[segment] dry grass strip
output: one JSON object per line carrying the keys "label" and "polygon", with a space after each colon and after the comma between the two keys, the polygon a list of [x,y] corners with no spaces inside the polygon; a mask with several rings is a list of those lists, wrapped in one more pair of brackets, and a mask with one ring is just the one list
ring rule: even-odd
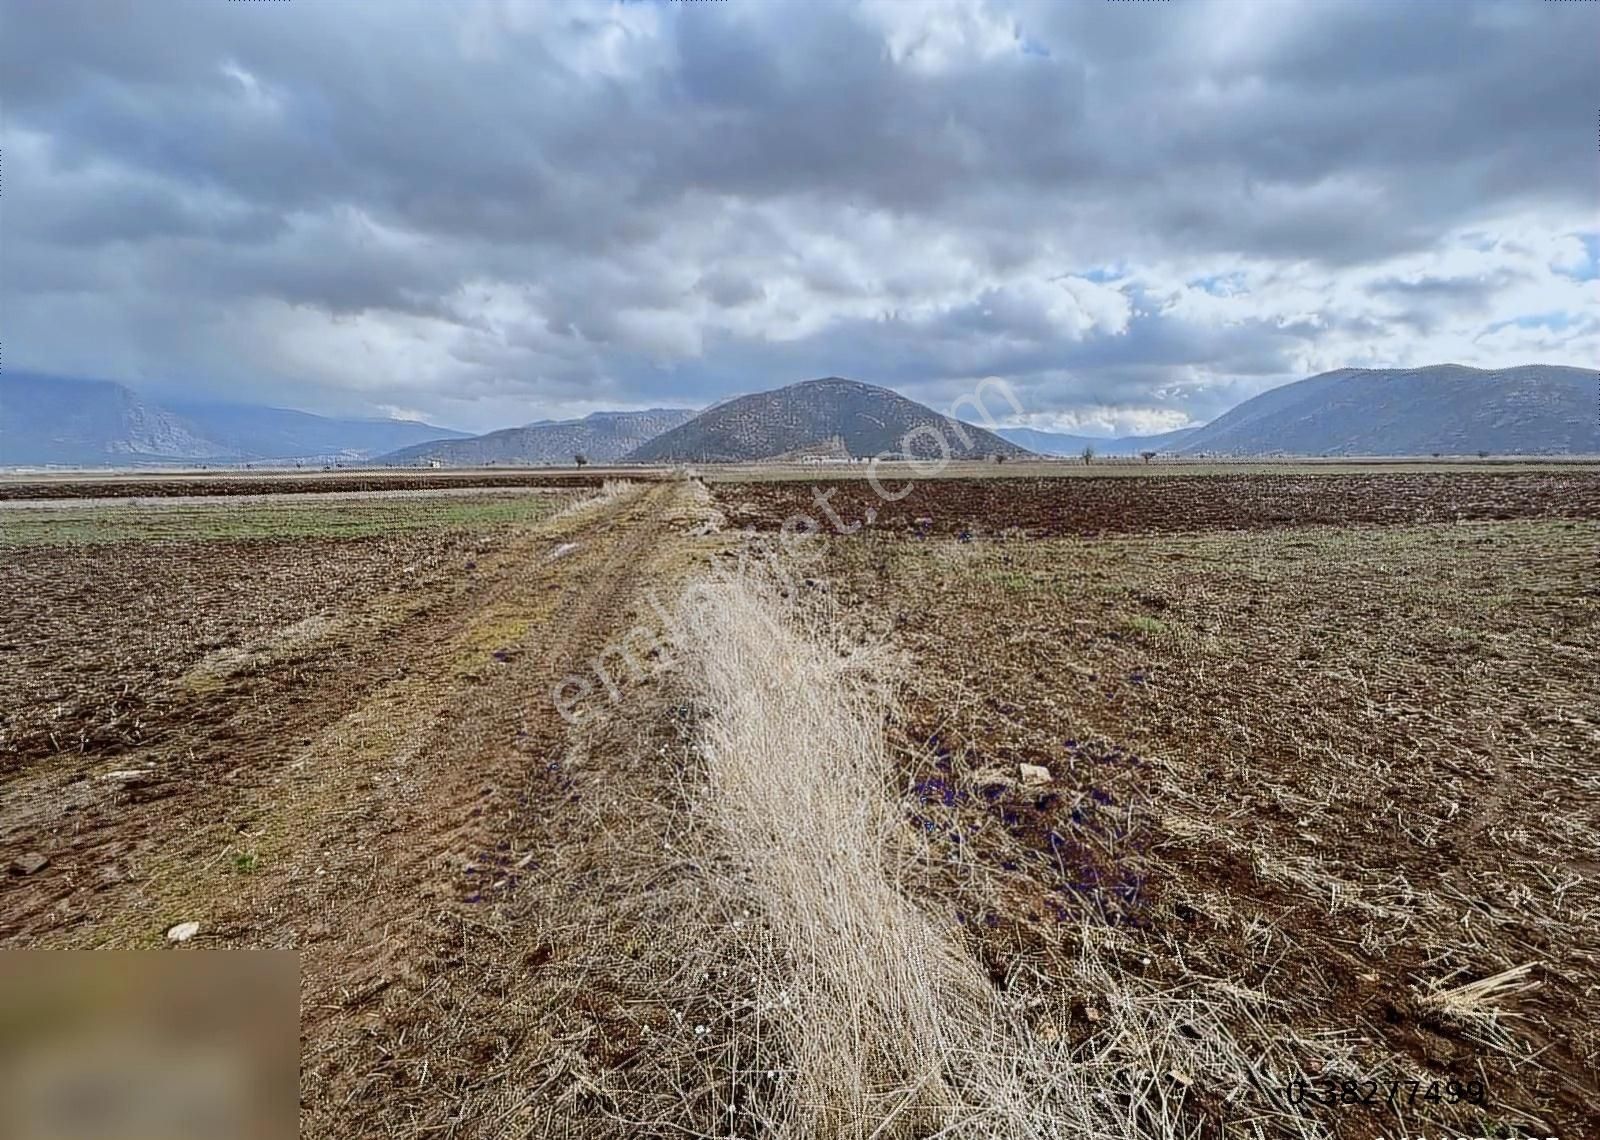
{"label": "dry grass strip", "polygon": [[998,1088],[984,1078],[998,1021],[988,983],[960,946],[938,929],[901,891],[889,855],[899,823],[886,789],[887,761],[880,717],[885,693],[864,678],[861,662],[793,631],[771,599],[745,581],[706,586],[685,609],[685,627],[709,711],[701,723],[710,816],[762,918],[744,939],[767,981],[762,1000],[784,1011],[777,1022],[794,1072],[786,1103],[773,1109],[787,1135],[814,1137],[925,1135],[984,1109]]}
{"label": "dry grass strip", "polygon": [[[902,1136],[1023,1137],[1061,1136],[1166,1138],[1198,1135],[1200,1118],[1187,1103],[1198,1080],[1237,1096],[1262,1083],[1262,1066],[1297,1073],[1288,1048],[1245,1049],[1225,1027],[1241,1018],[1260,1029],[1266,1003],[1258,994],[1210,978],[1173,992],[1124,973],[1113,955],[1096,952],[1106,932],[1084,931],[1082,957],[1062,976],[995,988],[954,930],[918,905],[915,855],[891,781],[884,726],[896,663],[884,655],[840,647],[823,628],[809,628],[769,590],[742,577],[700,586],[684,608],[682,635],[701,703],[697,727],[706,783],[697,815],[716,850],[724,914],[750,918],[721,925],[738,956],[729,968],[754,980],[755,994],[741,1053],[780,1080],[745,1105],[739,1133],[860,1140]],[[1030,1013],[1057,992],[1086,988],[1100,993],[1106,1025],[1087,1050],[1030,1028]],[[1306,1124],[1268,1107],[1256,1120],[1292,1136]],[[1229,1115],[1251,1117],[1241,1104]]]}

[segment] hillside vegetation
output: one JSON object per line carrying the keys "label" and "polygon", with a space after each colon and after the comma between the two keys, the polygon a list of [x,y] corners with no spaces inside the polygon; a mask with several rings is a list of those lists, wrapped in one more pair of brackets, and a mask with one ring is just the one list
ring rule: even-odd
{"label": "hillside vegetation", "polygon": [[888,389],[831,376],[728,400],[634,450],[626,459],[641,462],[744,462],[808,453],[858,458],[907,451],[919,458],[936,458],[943,454],[939,440],[953,458],[1022,457],[1029,451],[991,432],[954,420]]}
{"label": "hillside vegetation", "polygon": [[253,405],[206,402],[161,403],[117,382],[62,378],[26,373],[0,375],[0,465],[125,466],[296,460],[359,459],[421,440],[461,435],[449,429],[414,421],[327,417],[294,410]]}
{"label": "hillside vegetation", "polygon": [[571,464],[579,453],[589,462],[610,464],[644,442],[694,417],[693,409],[652,409],[638,412],[596,412],[582,419],[542,422],[468,438],[427,441],[383,455],[373,462],[385,465],[408,465],[435,459],[447,466]]}
{"label": "hillside vegetation", "polygon": [[1433,454],[1600,454],[1600,421],[1596,414],[1596,373],[1578,368],[1536,365],[1486,371],[1452,364],[1413,369],[1341,369],[1275,388],[1246,401],[1190,435],[1178,448],[1184,454],[1428,455]]}

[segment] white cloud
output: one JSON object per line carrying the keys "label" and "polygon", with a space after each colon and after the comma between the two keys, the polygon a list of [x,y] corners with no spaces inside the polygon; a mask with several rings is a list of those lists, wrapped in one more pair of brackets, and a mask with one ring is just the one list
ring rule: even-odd
{"label": "white cloud", "polygon": [[1548,108],[1598,86],[1582,33],[1600,30],[1600,6],[1564,5],[1511,17],[1503,5],[1297,4],[1067,5],[1044,2],[629,4],[493,0],[460,6],[398,1],[380,17],[363,5],[313,6],[290,21],[247,24],[205,2],[185,11],[184,37],[119,12],[85,22],[44,4],[12,12],[0,57],[7,151],[7,364],[336,409],[403,407],[431,419],[481,428],[600,406],[707,402],[734,391],[836,372],[934,399],[987,374],[1012,379],[1037,415],[1109,430],[1158,430],[1310,371],[1356,364],[1592,362],[1600,345],[1591,164]]}
{"label": "white cloud", "polygon": [[923,3],[908,3],[903,0],[863,0],[859,9],[868,22],[882,33],[889,59],[915,73],[931,75],[983,64],[1019,51],[1019,33],[1014,17],[984,0],[929,0]]}

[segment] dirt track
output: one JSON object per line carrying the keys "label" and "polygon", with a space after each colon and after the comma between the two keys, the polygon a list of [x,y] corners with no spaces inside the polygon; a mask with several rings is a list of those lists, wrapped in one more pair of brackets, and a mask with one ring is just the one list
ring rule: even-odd
{"label": "dirt track", "polygon": [[[303,953],[304,1123],[313,1134],[347,1130],[369,1110],[391,1123],[410,1109],[370,1036],[378,1006],[388,1034],[423,1041],[438,1066],[454,1055],[435,1038],[453,1031],[471,1036],[504,1016],[504,1002],[457,978],[481,978],[487,959],[522,972],[540,959],[536,930],[526,947],[507,946],[504,923],[495,939],[475,944],[470,937],[537,867],[532,828],[547,828],[562,787],[551,777],[567,758],[568,732],[549,695],[562,676],[586,671],[592,658],[618,633],[645,575],[672,562],[682,484],[654,484],[549,520],[478,557],[472,585],[426,599],[401,614],[347,613],[282,656],[265,653],[236,672],[206,678],[153,738],[128,748],[57,754],[8,777],[0,801],[0,860],[38,849],[52,861],[39,875],[0,880],[0,942],[15,946],[153,946],[175,922],[200,921],[196,945],[299,948]],[[437,1120],[460,1091],[434,1079],[426,1116]]]}

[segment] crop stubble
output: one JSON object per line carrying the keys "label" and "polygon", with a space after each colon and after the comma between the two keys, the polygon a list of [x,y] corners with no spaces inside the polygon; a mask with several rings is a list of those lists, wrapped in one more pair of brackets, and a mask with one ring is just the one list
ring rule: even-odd
{"label": "crop stubble", "polygon": [[[929,897],[943,901],[999,984],[1022,965],[1066,962],[1081,951],[1086,921],[1130,972],[1177,988],[1222,977],[1272,1002],[1268,1028],[1294,1042],[1308,1073],[1488,1079],[1494,1111],[1441,1116],[1451,1126],[1520,1122],[1570,1130],[1597,1124],[1600,1040],[1586,1011],[1600,980],[1591,945],[1600,910],[1592,852],[1600,845],[1600,708],[1591,682],[1600,659],[1598,526],[1586,520],[1289,529],[1115,538],[952,540],[968,489],[941,525],[830,539],[814,578],[869,631],[909,650],[915,662],[901,734],[910,823],[929,835]],[[1431,992],[1531,963],[1536,987],[1477,1024],[1443,1016]],[[1336,1135],[1392,1133],[1394,1118],[1349,1111],[1325,1117]],[[1047,1030],[1093,1046],[1093,992]],[[978,864],[1001,885],[978,891],[948,868]],[[1047,787],[1019,786],[1018,764],[1045,765],[1055,778]],[[994,511],[982,516],[992,533],[1014,520]],[[1212,1083],[1210,1116],[1227,1118]]]}

